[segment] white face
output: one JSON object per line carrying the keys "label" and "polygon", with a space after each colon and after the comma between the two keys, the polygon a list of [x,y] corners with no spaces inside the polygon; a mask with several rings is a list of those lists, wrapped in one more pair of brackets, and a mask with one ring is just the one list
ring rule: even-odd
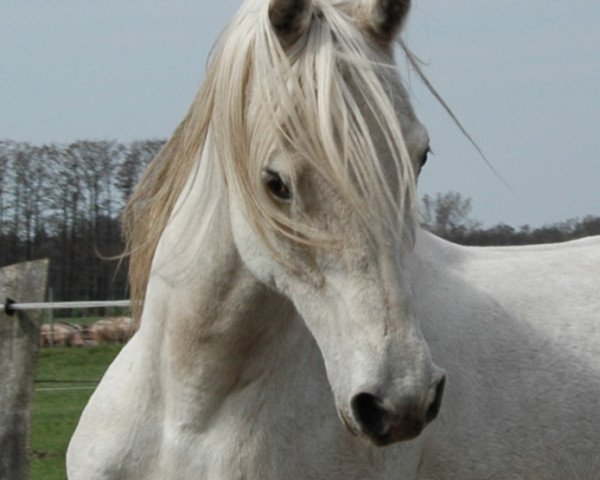
{"label": "white face", "polygon": [[[410,279],[403,265],[400,240],[392,238],[385,244],[372,246],[361,231],[357,217],[320,175],[299,162],[295,166],[274,157],[263,171],[263,185],[280,211],[294,218],[301,218],[322,231],[331,233],[341,240],[341,248],[307,252],[291,243],[285,244],[287,258],[300,269],[301,275],[292,273],[274,258],[250,225],[237,198],[231,197],[232,224],[235,242],[243,261],[258,279],[290,298],[316,340],[325,361],[326,370],[341,418],[352,431],[365,436],[375,443],[382,445],[416,436],[436,415],[440,405],[444,374],[432,361],[411,306]],[[417,163],[419,153],[427,150],[427,144],[412,147]],[[412,137],[426,139],[423,133],[412,132]],[[421,131],[423,127],[414,119],[414,129]],[[291,186],[291,177],[296,179],[295,186]]]}
{"label": "white face", "polygon": [[[411,305],[411,282],[404,264],[400,235],[374,243],[366,237],[357,214],[326,180],[303,160],[284,161],[280,152],[269,159],[262,172],[262,187],[282,214],[334,236],[342,248],[306,250],[283,238],[278,244],[299,273],[293,273],[273,257],[247,219],[241,200],[233,193],[230,199],[233,234],[241,258],[256,277],[289,298],[303,318],[322,352],[328,377],[341,418],[350,430],[380,445],[413,438],[436,416],[440,406],[444,383],[444,372],[433,364],[428,347],[422,336]],[[400,122],[407,149],[415,171],[419,171],[429,149],[427,133],[415,116],[399,80],[387,85]],[[311,3],[305,0],[272,0],[271,14],[279,3],[294,7],[298,16]],[[379,158],[373,158],[384,170],[389,169],[384,148]],[[286,24],[292,32],[297,32],[297,26]],[[382,47],[382,57],[389,54]],[[282,18],[291,23],[289,15]]]}
{"label": "white face", "polygon": [[292,175],[274,161],[264,173],[265,188],[273,190],[273,198],[288,215],[300,215],[325,231],[334,233],[343,241],[343,248],[308,254],[290,244],[288,254],[304,274],[296,275],[277,262],[262,243],[245,217],[243,208],[233,197],[231,206],[234,238],[242,259],[257,278],[290,298],[316,340],[324,358],[327,373],[342,420],[355,432],[363,434],[379,445],[414,437],[437,414],[443,387],[443,372],[434,365],[411,307],[410,279],[403,268],[400,245],[394,238],[388,244],[371,247],[357,226],[356,215],[340,201],[330,187],[312,171],[296,172],[296,190],[284,184]]}

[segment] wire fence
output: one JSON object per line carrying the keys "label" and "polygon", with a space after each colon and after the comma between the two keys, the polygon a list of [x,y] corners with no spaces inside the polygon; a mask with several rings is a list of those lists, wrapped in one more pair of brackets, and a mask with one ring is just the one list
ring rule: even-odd
{"label": "wire fence", "polygon": [[35,311],[44,310],[71,309],[87,309],[96,308],[119,307],[128,308],[131,304],[131,300],[88,301],[49,302],[41,302],[19,303],[11,299],[6,299],[4,304],[0,304],[0,309],[4,310],[7,314],[12,314],[17,311],[37,310]]}
{"label": "wire fence", "polygon": [[94,385],[77,387],[37,387],[36,385],[35,392],[64,392],[69,391],[92,390],[96,390],[97,384]]}
{"label": "wire fence", "polygon": [[[0,305],[0,309],[11,315],[18,311],[46,311],[72,309],[81,310],[103,308],[128,308],[132,305],[130,300],[86,301],[34,302],[17,302],[7,298],[4,303]],[[80,391],[90,391],[95,389],[99,383],[100,379],[53,379],[44,378],[35,380],[35,392],[55,392],[60,393]],[[104,328],[113,329],[108,333],[100,331],[99,335],[104,335],[105,343],[125,343],[133,332],[130,323],[111,325],[109,319],[100,319],[99,324],[104,323]],[[53,329],[66,325],[61,322],[52,324],[52,317],[50,314],[50,330],[40,332],[40,346],[84,346],[77,343],[61,344],[57,339],[65,337],[65,333]],[[71,330],[70,335],[81,335],[83,331]],[[84,343],[89,345],[89,340]],[[46,344],[41,343],[46,340]]]}
{"label": "wire fence", "polygon": [[8,297],[0,306],[0,310],[11,317],[20,311],[44,312],[44,319],[39,329],[39,335],[38,346],[43,347],[65,346],[74,347],[79,347],[105,343],[126,343],[135,330],[131,318],[127,316],[127,312],[123,312],[117,315],[107,315],[75,317],[70,317],[55,319],[53,312],[57,310],[63,311],[68,310],[81,312],[82,310],[103,309],[105,314],[107,309],[117,310],[122,309],[128,309],[131,305],[131,300],[73,301],[18,302]]}

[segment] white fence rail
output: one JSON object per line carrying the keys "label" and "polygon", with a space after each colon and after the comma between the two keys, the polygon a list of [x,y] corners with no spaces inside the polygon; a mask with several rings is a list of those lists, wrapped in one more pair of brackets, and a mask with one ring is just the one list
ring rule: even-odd
{"label": "white fence rail", "polygon": [[3,310],[10,315],[16,311],[35,310],[71,309],[84,309],[91,308],[114,307],[129,307],[131,304],[130,300],[93,301],[80,301],[58,302],[42,302],[20,303],[10,300],[6,300],[4,304],[0,304],[0,310]]}

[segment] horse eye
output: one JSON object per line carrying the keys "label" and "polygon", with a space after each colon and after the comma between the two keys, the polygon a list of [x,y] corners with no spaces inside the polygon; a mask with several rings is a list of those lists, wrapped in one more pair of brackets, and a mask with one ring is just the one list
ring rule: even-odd
{"label": "horse eye", "polygon": [[422,167],[427,163],[428,159],[429,153],[431,153],[431,149],[428,147],[426,151],[425,151],[421,160],[421,162],[420,166]]}
{"label": "horse eye", "polygon": [[265,182],[268,189],[274,196],[281,200],[290,200],[292,196],[291,191],[284,181],[282,179],[278,173],[268,170],[267,169]]}

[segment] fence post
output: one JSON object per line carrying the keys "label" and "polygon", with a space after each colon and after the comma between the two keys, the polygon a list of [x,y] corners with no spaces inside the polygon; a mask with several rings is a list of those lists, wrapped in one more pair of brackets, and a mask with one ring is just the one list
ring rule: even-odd
{"label": "fence post", "polygon": [[[0,480],[27,480],[29,476],[29,437],[34,384],[34,378],[38,347],[39,328],[41,313],[17,311],[12,316],[0,310]],[[7,298],[20,302],[43,302],[46,289],[49,260],[38,260],[0,268],[0,303],[4,303]]]}

